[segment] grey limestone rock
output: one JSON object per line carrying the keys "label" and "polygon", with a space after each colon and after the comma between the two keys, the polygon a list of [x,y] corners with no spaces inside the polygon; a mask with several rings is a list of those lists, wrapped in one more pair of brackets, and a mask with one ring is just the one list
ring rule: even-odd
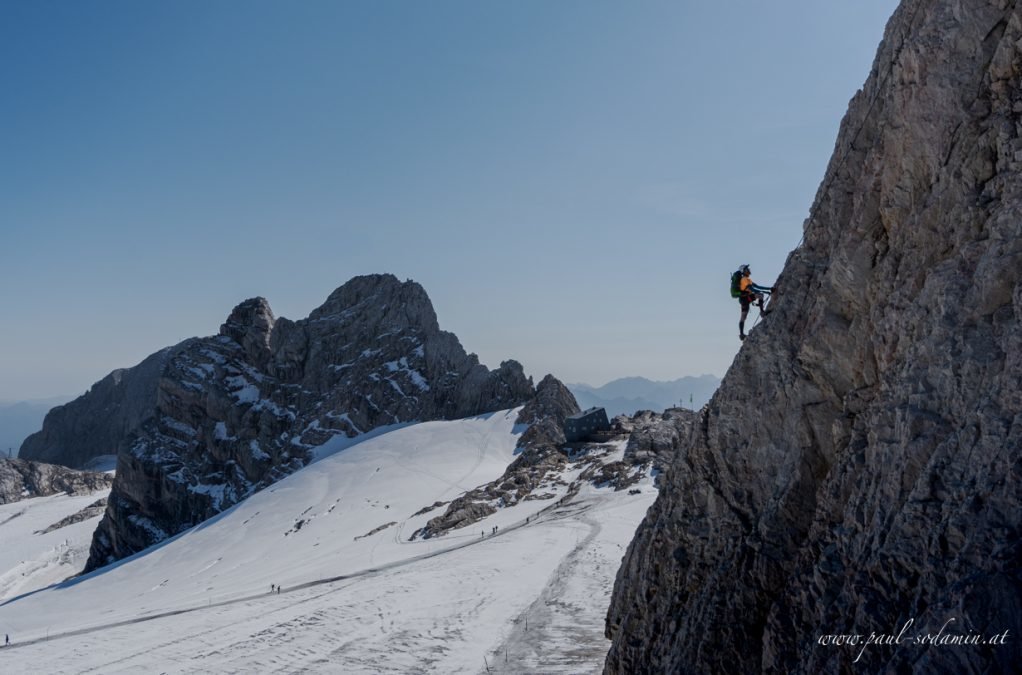
{"label": "grey limestone rock", "polygon": [[[832,159],[805,226],[804,243],[787,259],[769,319],[753,330],[678,456],[622,563],[606,625],[612,643],[605,672],[866,673],[1015,673],[1022,660],[1022,538],[1022,455],[1022,6],[1000,0],[915,0],[903,2],[890,21],[869,79],[850,104]],[[947,633],[987,640],[1008,630],[1007,644],[827,646],[818,641],[828,635],[893,635],[911,620],[910,637],[937,633],[951,619]]]}
{"label": "grey limestone rock", "polygon": [[678,452],[685,446],[699,415],[689,410],[674,408],[660,414],[649,411],[640,411],[632,418],[622,418],[622,422],[615,421],[622,425],[629,433],[625,459],[637,462],[649,462],[662,471],[670,466]]}
{"label": "grey limestone rock", "polygon": [[261,369],[265,369],[272,355],[271,338],[275,322],[275,318],[267,301],[263,298],[257,297],[243,302],[235,308],[220,329],[220,335],[229,337],[242,347],[249,361]]}
{"label": "grey limestone rock", "polygon": [[15,502],[28,498],[48,496],[62,493],[75,496],[87,495],[110,487],[113,479],[109,474],[75,470],[68,467],[18,459],[0,459],[0,505]]}
{"label": "grey limestone rock", "polygon": [[522,452],[516,463],[525,464],[533,464],[549,455],[552,450],[565,443],[566,439],[563,430],[564,423],[567,417],[580,412],[576,399],[567,387],[553,376],[548,374],[537,387],[535,398],[524,407],[516,420],[517,424],[529,425],[519,442]]}
{"label": "grey limestone rock", "polygon": [[58,521],[37,533],[44,534],[103,515],[105,512],[108,501],[106,498],[102,498],[77,512]]}

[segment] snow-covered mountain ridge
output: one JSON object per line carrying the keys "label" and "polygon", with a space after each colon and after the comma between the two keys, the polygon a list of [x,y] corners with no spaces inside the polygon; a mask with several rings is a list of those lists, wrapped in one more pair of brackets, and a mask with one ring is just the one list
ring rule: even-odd
{"label": "snow-covered mountain ridge", "polygon": [[190,339],[152,355],[136,367],[112,373],[81,398],[49,412],[42,431],[26,440],[20,455],[79,465],[99,455],[117,454],[117,473],[107,512],[94,537],[88,569],[94,569],[147,548],[209,518],[309,463],[313,449],[335,438],[351,438],[385,425],[437,419],[455,419],[525,404],[536,392],[518,362],[506,361],[491,371],[464,350],[455,335],[440,330],[430,299],[420,285],[388,275],[370,275],[352,279],[333,292],[308,318],[297,321],[275,317],[264,298],[249,299],[235,307],[216,336]]}
{"label": "snow-covered mountain ridge", "polygon": [[[221,514],[146,551],[85,576],[0,605],[0,626],[10,633],[15,647],[0,653],[5,671],[16,672],[133,672],[157,670],[168,672],[476,672],[488,667],[505,672],[598,672],[607,648],[602,626],[611,588],[624,549],[655,494],[650,465],[626,460],[627,441],[572,449],[573,460],[538,486],[545,499],[524,500],[497,510],[482,521],[429,539],[408,540],[435,514],[424,507],[447,502],[502,475],[514,460],[524,428],[516,423],[521,410],[510,410],[455,421],[419,423],[360,439],[335,438],[315,450],[322,459],[251,496]],[[637,483],[617,491],[594,466],[627,464]],[[270,585],[283,587],[271,596]]]}

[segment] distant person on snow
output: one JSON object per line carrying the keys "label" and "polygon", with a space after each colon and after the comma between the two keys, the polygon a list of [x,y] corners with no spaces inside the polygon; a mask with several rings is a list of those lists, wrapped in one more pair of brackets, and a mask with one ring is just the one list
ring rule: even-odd
{"label": "distant person on snow", "polygon": [[744,327],[750,305],[754,302],[764,316],[770,312],[764,308],[764,293],[768,294],[774,291],[774,287],[765,287],[755,284],[751,278],[751,270],[748,264],[744,264],[732,275],[731,286],[731,295],[739,300],[741,307],[741,315],[739,325],[740,332],[739,336],[741,341],[746,338]]}

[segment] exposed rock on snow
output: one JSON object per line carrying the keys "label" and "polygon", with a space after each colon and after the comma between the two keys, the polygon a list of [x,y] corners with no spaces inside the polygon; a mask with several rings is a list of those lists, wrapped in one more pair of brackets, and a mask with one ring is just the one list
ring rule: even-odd
{"label": "exposed rock on snow", "polygon": [[433,504],[429,506],[424,507],[412,515],[415,516],[423,515],[429,512],[447,504],[447,502],[438,501]]}
{"label": "exposed rock on snow", "polygon": [[20,459],[0,459],[0,504],[15,502],[26,498],[46,496],[62,493],[72,496],[86,495],[101,490],[110,488],[113,478],[107,474],[73,470],[66,467]]}
{"label": "exposed rock on snow", "polygon": [[[614,642],[605,665],[608,673],[663,672],[1015,672],[1022,661],[1022,551],[1019,534],[1022,428],[1022,117],[1022,8],[1011,2],[923,0],[903,3],[889,23],[872,72],[842,124],[833,158],[806,224],[805,242],[786,262],[769,319],[753,331],[666,478],[620,569],[606,628]],[[1016,637],[1003,645],[821,646],[822,635],[894,635],[911,619],[910,636],[935,634],[953,618],[946,633],[988,639],[1005,631]]]}
{"label": "exposed rock on snow", "polygon": [[[89,562],[90,570],[131,554],[209,518],[311,461],[312,449],[334,439],[352,437],[382,426],[412,421],[459,418],[520,406],[535,394],[519,363],[508,360],[492,372],[466,353],[454,335],[440,330],[433,307],[421,286],[383,274],[355,278],[334,291],[324,304],[300,322],[275,317],[263,298],[246,299],[231,312],[217,336],[192,339],[154,355],[135,368],[115,372],[81,398],[50,414],[42,432],[27,440],[22,450],[81,464],[93,456],[118,452],[117,475],[105,517],[96,533]],[[102,439],[83,445],[82,437]]]}
{"label": "exposed rock on snow", "polygon": [[[651,465],[658,468],[669,462],[671,453],[678,451],[697,417],[694,412],[683,410],[670,410],[663,414],[644,412],[634,418],[620,416],[614,419],[614,427],[627,437],[627,442],[566,444],[563,429],[564,420],[579,410],[570,391],[554,377],[548,375],[537,388],[537,397],[524,407],[516,422],[530,425],[519,441],[519,455],[500,478],[466,493],[452,502],[445,513],[430,520],[425,527],[415,532],[411,538],[438,536],[481,520],[503,508],[527,501],[554,498],[550,489],[553,484],[567,485],[570,495],[583,483],[622,490],[632,486],[644,477]],[[565,482],[565,475],[575,471],[570,484]],[[617,452],[617,459],[608,459],[610,452]]]}
{"label": "exposed rock on snow", "polygon": [[567,457],[559,448],[565,441],[563,426],[565,418],[580,411],[574,397],[564,384],[551,375],[547,375],[537,386],[535,395],[519,414],[515,424],[530,425],[519,440],[517,457],[501,478],[468,492],[452,501],[445,513],[430,520],[425,527],[411,536],[431,537],[474,523],[493,513],[500,507],[513,505],[531,495],[547,478],[551,472],[561,471],[567,462]]}
{"label": "exposed rock on snow", "polygon": [[398,524],[395,520],[381,525],[374,528],[368,532],[366,534],[354,537],[354,540],[357,541],[362,539],[367,538],[384,530]]}
{"label": "exposed rock on snow", "polygon": [[96,517],[101,516],[104,512],[108,502],[108,498],[102,498],[77,512],[64,518],[57,522],[40,531],[40,533],[45,534]]}

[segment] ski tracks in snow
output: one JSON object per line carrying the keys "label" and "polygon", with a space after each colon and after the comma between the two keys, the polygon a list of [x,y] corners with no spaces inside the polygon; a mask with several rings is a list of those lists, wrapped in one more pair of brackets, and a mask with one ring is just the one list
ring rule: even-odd
{"label": "ski tracks in snow", "polygon": [[[295,673],[304,672],[461,672],[475,668],[459,661],[467,643],[475,644],[492,637],[492,625],[510,623],[542,589],[544,575],[535,574],[568,551],[555,552],[553,542],[564,537],[553,532],[546,547],[523,558],[493,550],[518,545],[511,532],[347,579],[289,590],[283,594],[251,597],[82,631],[61,636],[63,657],[47,666],[47,672],[104,673],[130,673],[150,671],[155,663],[166,673],[225,672]],[[534,587],[522,583],[520,597],[508,598],[507,586],[517,574],[525,574]],[[47,663],[54,657],[49,644],[17,645],[36,652]],[[95,645],[120,644],[114,660]],[[467,560],[453,561],[450,556],[465,556]]]}
{"label": "ski tracks in snow", "polygon": [[588,529],[554,571],[541,593],[522,615],[516,617],[505,640],[488,653],[488,671],[492,673],[601,673],[610,642],[604,637],[604,621],[609,598],[624,550],[599,541],[605,533],[601,520],[611,508],[588,501],[570,502],[552,517],[579,533],[578,526],[583,525]]}

